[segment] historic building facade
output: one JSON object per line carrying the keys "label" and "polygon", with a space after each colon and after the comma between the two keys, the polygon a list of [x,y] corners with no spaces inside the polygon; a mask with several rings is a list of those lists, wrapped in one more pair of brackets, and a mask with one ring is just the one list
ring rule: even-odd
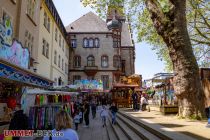
{"label": "historic building facade", "polygon": [[74,50],[70,56],[69,67],[69,83],[73,84],[75,80],[86,79],[93,79],[102,80],[103,82],[104,89],[110,89],[114,83],[119,82],[121,75],[127,76],[133,74],[134,74],[135,49],[129,28],[129,24],[125,20],[125,16],[117,14],[118,10],[109,8],[107,16],[107,21],[102,20],[98,16],[91,12],[87,13],[66,27],[68,34],[68,38],[71,42],[71,46]]}
{"label": "historic building facade", "polygon": [[69,48],[69,44],[66,39],[66,32],[65,28],[57,11],[52,1],[53,0],[45,0],[41,2],[40,20],[39,37],[38,60],[37,73],[38,73],[49,78],[55,82],[54,84],[55,86],[62,85],[67,85],[68,83],[68,74]]}

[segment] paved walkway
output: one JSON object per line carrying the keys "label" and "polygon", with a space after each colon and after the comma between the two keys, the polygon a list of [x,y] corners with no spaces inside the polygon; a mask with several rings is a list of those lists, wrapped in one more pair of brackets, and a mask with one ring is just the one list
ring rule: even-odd
{"label": "paved walkway", "polygon": [[[79,139],[82,140],[109,140],[106,128],[104,127],[102,127],[102,122],[100,116],[100,110],[98,110],[96,116],[95,120],[94,118],[93,120],[92,117],[91,111],[89,116],[90,120],[90,124],[89,128],[84,128],[83,125],[85,124],[80,124],[78,128],[78,129],[77,133],[78,131]],[[84,120],[83,123],[85,123]],[[109,125],[108,122],[107,125]]]}
{"label": "paved walkway", "polygon": [[162,115],[160,111],[158,111],[158,109],[154,107],[151,107],[151,111],[149,113],[148,111],[138,112],[133,111],[130,109],[121,109],[122,112],[123,110],[126,114],[127,113],[136,118],[138,118],[149,123],[155,123],[164,126],[168,129],[168,128],[173,130],[174,131],[183,133],[197,139],[202,140],[210,140],[210,128],[206,128],[207,121],[200,121],[184,119],[178,119],[176,115]]}

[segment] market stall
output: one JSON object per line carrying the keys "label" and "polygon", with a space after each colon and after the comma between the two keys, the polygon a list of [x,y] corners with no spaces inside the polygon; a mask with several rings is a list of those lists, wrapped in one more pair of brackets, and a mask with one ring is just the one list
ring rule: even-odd
{"label": "market stall", "polygon": [[23,95],[21,100],[22,106],[22,108],[27,115],[29,116],[30,122],[31,123],[30,126],[31,129],[49,129],[54,128],[55,124],[54,119],[55,121],[55,115],[59,110],[64,109],[70,114],[75,110],[73,110],[73,106],[72,97],[77,95],[79,93],[75,92],[53,91],[36,89],[35,89],[31,89],[33,90],[27,90]]}
{"label": "market stall", "polygon": [[138,87],[138,85],[133,85],[118,83],[119,84],[114,84],[112,90],[111,89],[112,97],[112,102],[113,102],[119,107],[131,107],[132,103],[131,96],[132,92],[133,94],[134,88]]}

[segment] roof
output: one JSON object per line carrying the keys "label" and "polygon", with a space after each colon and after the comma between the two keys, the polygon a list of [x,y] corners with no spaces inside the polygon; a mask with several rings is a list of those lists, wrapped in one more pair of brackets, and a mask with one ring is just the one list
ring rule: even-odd
{"label": "roof", "polygon": [[107,27],[107,25],[105,21],[103,20],[98,16],[92,12],[88,12],[88,13],[84,15],[75,21],[70,24],[66,27],[67,32],[110,32]]}
{"label": "roof", "polygon": [[123,23],[122,26],[121,41],[121,46],[133,46],[131,35],[130,31],[129,30],[129,25],[127,23]]}

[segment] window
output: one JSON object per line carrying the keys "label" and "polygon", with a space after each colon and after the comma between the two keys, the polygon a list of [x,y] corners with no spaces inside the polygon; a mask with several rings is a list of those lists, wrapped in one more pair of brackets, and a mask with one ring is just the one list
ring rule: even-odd
{"label": "window", "polygon": [[68,74],[68,66],[65,62],[65,73]]}
{"label": "window", "polygon": [[103,89],[108,89],[109,87],[109,76],[107,75],[102,75],[101,77],[103,84]]}
{"label": "window", "polygon": [[29,52],[32,57],[33,54],[33,48],[34,38],[31,33],[27,30],[25,32],[25,42],[24,47],[28,48]]}
{"label": "window", "polygon": [[42,53],[45,57],[45,53],[46,41],[47,40],[43,39],[42,52]]}
{"label": "window", "polygon": [[46,29],[47,27],[47,21],[48,23],[47,18],[47,14],[48,13],[44,12],[44,25]]}
{"label": "window", "polygon": [[54,51],[54,64],[57,64],[57,53],[58,52]]}
{"label": "window", "polygon": [[58,66],[60,69],[61,58],[59,54],[58,61]]}
{"label": "window", "polygon": [[94,42],[95,47],[99,48],[97,47],[99,47],[99,39],[97,37]]}
{"label": "window", "polygon": [[64,70],[64,60],[62,58],[62,70]]}
{"label": "window", "polygon": [[55,39],[57,43],[58,32],[57,27],[55,30]]}
{"label": "window", "polygon": [[81,57],[79,56],[74,56],[74,67],[81,67]]}
{"label": "window", "polygon": [[94,76],[88,76],[87,79],[90,80],[94,80]]}
{"label": "window", "polygon": [[61,48],[61,35],[59,33],[59,45]]}
{"label": "window", "polygon": [[67,46],[66,49],[65,54],[68,59],[69,57],[69,48]]}
{"label": "window", "polygon": [[55,78],[54,81],[54,85],[57,86],[57,78]]}
{"label": "window", "polygon": [[89,39],[89,47],[92,47],[90,48],[94,47],[94,40],[93,39]]}
{"label": "window", "polygon": [[119,55],[114,55],[113,60],[113,67],[118,68],[120,68],[120,65],[121,59]]}
{"label": "window", "polygon": [[108,66],[108,56],[105,55],[101,57],[101,65],[103,68],[107,68]]}
{"label": "window", "polygon": [[83,40],[83,47],[87,48],[88,46],[88,39],[86,38],[84,39]]}
{"label": "window", "polygon": [[50,33],[50,18],[48,16],[48,21],[47,28]]}
{"label": "window", "polygon": [[87,57],[87,66],[91,66],[89,67],[94,66],[95,66],[95,59],[93,55],[91,55]]}
{"label": "window", "polygon": [[27,6],[27,12],[28,16],[32,17],[30,18],[34,20],[36,11],[35,12],[36,8],[36,0],[28,0],[27,3],[28,1]]}
{"label": "window", "polygon": [[49,43],[47,43],[46,46],[46,53],[45,55],[48,59],[49,57]]}
{"label": "window", "polygon": [[81,80],[81,76],[79,75],[74,75],[73,78],[73,83],[74,85],[76,80]]}
{"label": "window", "polygon": [[65,43],[63,38],[62,48],[63,52],[64,50]]}
{"label": "window", "polygon": [[77,40],[75,39],[71,39],[71,46],[72,48],[76,48],[77,46]]}

